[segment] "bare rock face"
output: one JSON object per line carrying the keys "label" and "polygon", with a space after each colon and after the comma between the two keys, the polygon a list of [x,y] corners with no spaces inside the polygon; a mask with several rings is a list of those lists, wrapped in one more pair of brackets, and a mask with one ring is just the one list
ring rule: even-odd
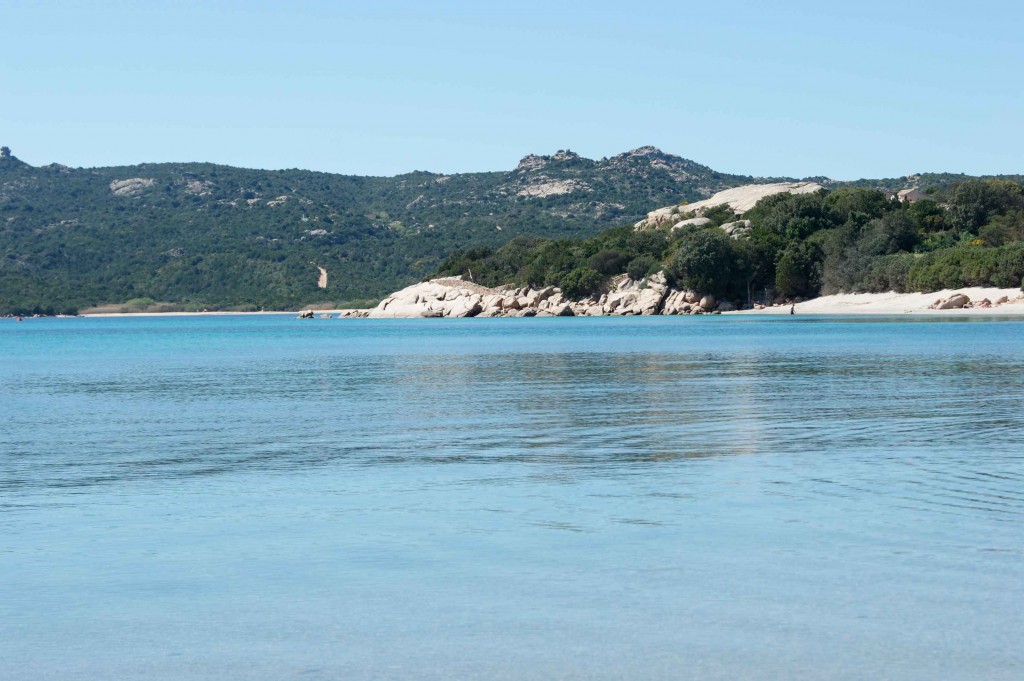
{"label": "bare rock face", "polygon": [[691,291],[682,291],[673,289],[667,294],[661,314],[669,315],[689,314],[693,308],[693,302],[697,300],[697,294]]}
{"label": "bare rock face", "polygon": [[720,303],[711,295],[701,296],[693,291],[671,289],[664,271],[636,281],[625,274],[612,278],[608,292],[578,300],[569,300],[560,289],[549,286],[538,289],[504,287],[497,289],[484,287],[457,277],[436,279],[411,286],[390,295],[365,315],[372,318],[472,317],[640,316],[661,315],[702,314],[736,309],[727,302]]}
{"label": "bare rock face", "polygon": [[155,179],[151,178],[129,178],[121,180],[114,180],[109,185],[111,192],[116,196],[135,196],[142,193],[143,190],[155,184]]}
{"label": "bare rock face", "polygon": [[592,191],[591,187],[585,182],[573,179],[565,179],[563,180],[551,180],[528,185],[517,192],[517,195],[523,197],[545,197],[571,193],[577,191],[582,191],[587,192]]}
{"label": "bare rock face", "polygon": [[459,317],[470,317],[482,312],[482,293],[494,293],[488,289],[456,279],[439,279],[414,285],[390,295],[367,315],[371,318]]}
{"label": "bare rock face", "polygon": [[663,302],[668,292],[667,280],[663,272],[659,272],[639,281],[631,279],[628,275],[621,275],[612,280],[612,288],[607,295],[602,309],[604,314],[624,316],[629,315],[654,315],[659,313]]}
{"label": "bare rock face", "polygon": [[711,224],[713,220],[703,217],[694,217],[677,222],[672,226],[671,231],[674,231],[688,227],[703,227]]}
{"label": "bare rock face", "polygon": [[649,213],[646,218],[635,224],[637,230],[655,228],[672,221],[672,216],[692,212],[697,217],[701,217],[704,211],[724,204],[728,205],[736,214],[741,214],[751,209],[762,198],[784,192],[795,194],[813,193],[822,189],[822,186],[812,182],[794,182],[790,183],[756,184],[732,188],[717,193],[707,199],[688,204],[661,208]]}

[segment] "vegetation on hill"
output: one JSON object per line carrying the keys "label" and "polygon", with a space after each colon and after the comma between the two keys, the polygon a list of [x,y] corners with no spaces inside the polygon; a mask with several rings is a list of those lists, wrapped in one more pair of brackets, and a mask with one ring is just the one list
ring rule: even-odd
{"label": "vegetation on hill", "polygon": [[[299,170],[255,170],[200,163],[169,163],[107,168],[33,167],[18,160],[4,147],[0,152],[0,314],[73,312],[85,307],[147,303],[146,309],[287,309],[323,302],[344,306],[364,305],[434,272],[469,274],[485,282],[555,283],[577,295],[598,289],[614,273],[638,274],[663,267],[682,281],[741,299],[773,287],[783,295],[810,295],[818,291],[930,286],[937,282],[1012,281],[1020,229],[1012,183],[981,183],[952,175],[928,175],[858,183],[820,196],[771,198],[747,215],[756,225],[748,239],[727,239],[712,229],[637,233],[628,226],[657,206],[702,199],[728,187],[789,178],[756,178],[718,173],[700,164],[648,147],[594,161],[563,150],[551,156],[526,156],[513,171],[446,175],[420,171],[390,178],[346,176]],[[870,187],[898,189],[916,185],[935,189],[934,200],[901,207]],[[733,217],[726,209],[707,212],[719,224]],[[328,271],[327,288],[319,289],[320,266]]]}
{"label": "vegetation on hill", "polygon": [[483,284],[556,285],[575,298],[599,292],[613,275],[627,273],[635,279],[663,269],[677,285],[743,304],[762,299],[808,297],[839,292],[924,291],[980,285],[1019,287],[1024,276],[1024,188],[1015,181],[996,179],[972,179],[942,188],[930,188],[926,197],[912,203],[900,201],[884,190],[848,186],[807,195],[778,194],[763,199],[742,218],[750,221],[750,230],[731,237],[719,226],[737,218],[727,205],[704,211],[710,225],[636,231],[630,227],[613,228],[589,239],[566,240],[514,239],[499,249],[484,247],[455,252],[439,268],[437,275],[463,275]]}
{"label": "vegetation on hill", "polygon": [[[298,170],[254,170],[199,163],[146,164],[128,167],[73,169],[58,165],[31,167],[6,152],[0,157],[0,312],[69,312],[91,306],[147,299],[191,309],[236,307],[286,309],[327,300],[341,306],[367,304],[432,272],[449,253],[470,243],[496,247],[515,237],[582,238],[641,217],[654,205],[705,197],[720,189],[750,182],[752,178],[724,174],[649,146],[596,162],[565,151],[549,156],[527,156],[514,171],[447,175],[419,171],[391,178],[346,176]],[[320,266],[328,271],[327,289],[317,288]]]}

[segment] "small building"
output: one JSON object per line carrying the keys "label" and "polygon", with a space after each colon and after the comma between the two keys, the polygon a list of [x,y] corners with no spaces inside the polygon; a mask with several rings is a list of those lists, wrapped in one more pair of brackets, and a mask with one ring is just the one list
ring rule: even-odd
{"label": "small building", "polygon": [[929,198],[928,195],[921,191],[916,187],[908,189],[900,190],[897,194],[899,201],[913,204],[919,200]]}

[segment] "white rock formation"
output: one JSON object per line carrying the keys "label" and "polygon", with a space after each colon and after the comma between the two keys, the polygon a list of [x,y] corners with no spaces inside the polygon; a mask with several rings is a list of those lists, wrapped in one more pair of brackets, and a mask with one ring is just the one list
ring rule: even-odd
{"label": "white rock formation", "polygon": [[645,219],[635,224],[636,229],[654,228],[670,222],[674,224],[679,221],[675,216],[693,212],[699,218],[704,210],[724,204],[729,205],[735,213],[741,214],[751,209],[759,201],[765,197],[784,192],[795,194],[813,193],[822,189],[821,185],[811,182],[796,182],[792,183],[757,184],[741,186],[721,191],[709,198],[692,203],[662,208],[650,212]]}
{"label": "white rock formation", "polygon": [[703,217],[696,217],[688,219],[682,220],[674,224],[671,229],[673,231],[687,227],[702,227],[711,224],[711,219]]}
{"label": "white rock formation", "polygon": [[715,311],[718,306],[713,296],[700,296],[692,291],[671,290],[663,271],[640,280],[634,280],[625,274],[612,278],[608,292],[576,301],[567,299],[560,289],[553,287],[513,289],[509,287],[489,288],[465,281],[458,277],[438,279],[413,285],[388,296],[374,309],[363,315],[374,318],[464,317],[603,316],[701,314]]}
{"label": "white rock formation", "polygon": [[151,178],[129,178],[121,180],[114,180],[110,182],[109,187],[112,193],[117,196],[134,196],[139,194],[145,189],[155,184],[155,179]]}
{"label": "white rock formation", "polygon": [[573,179],[565,179],[563,180],[554,180],[528,185],[517,192],[517,195],[525,197],[544,197],[571,193],[575,191],[591,191],[591,187],[584,182]]}
{"label": "white rock formation", "polygon": [[751,220],[739,220],[733,222],[725,223],[720,226],[723,231],[732,238],[738,238],[741,236],[749,234],[751,230]]}

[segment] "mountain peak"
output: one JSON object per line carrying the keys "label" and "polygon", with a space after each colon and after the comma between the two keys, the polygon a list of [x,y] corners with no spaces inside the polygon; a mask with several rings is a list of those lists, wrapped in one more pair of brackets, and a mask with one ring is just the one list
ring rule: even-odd
{"label": "mountain peak", "polygon": [[649,145],[645,145],[629,151],[624,155],[633,156],[664,156],[665,154],[662,150],[657,147]]}
{"label": "mountain peak", "polygon": [[560,149],[553,156],[529,154],[521,159],[515,171],[522,172],[526,172],[535,170],[539,170],[551,162],[569,162],[581,159],[580,155],[568,149]]}

